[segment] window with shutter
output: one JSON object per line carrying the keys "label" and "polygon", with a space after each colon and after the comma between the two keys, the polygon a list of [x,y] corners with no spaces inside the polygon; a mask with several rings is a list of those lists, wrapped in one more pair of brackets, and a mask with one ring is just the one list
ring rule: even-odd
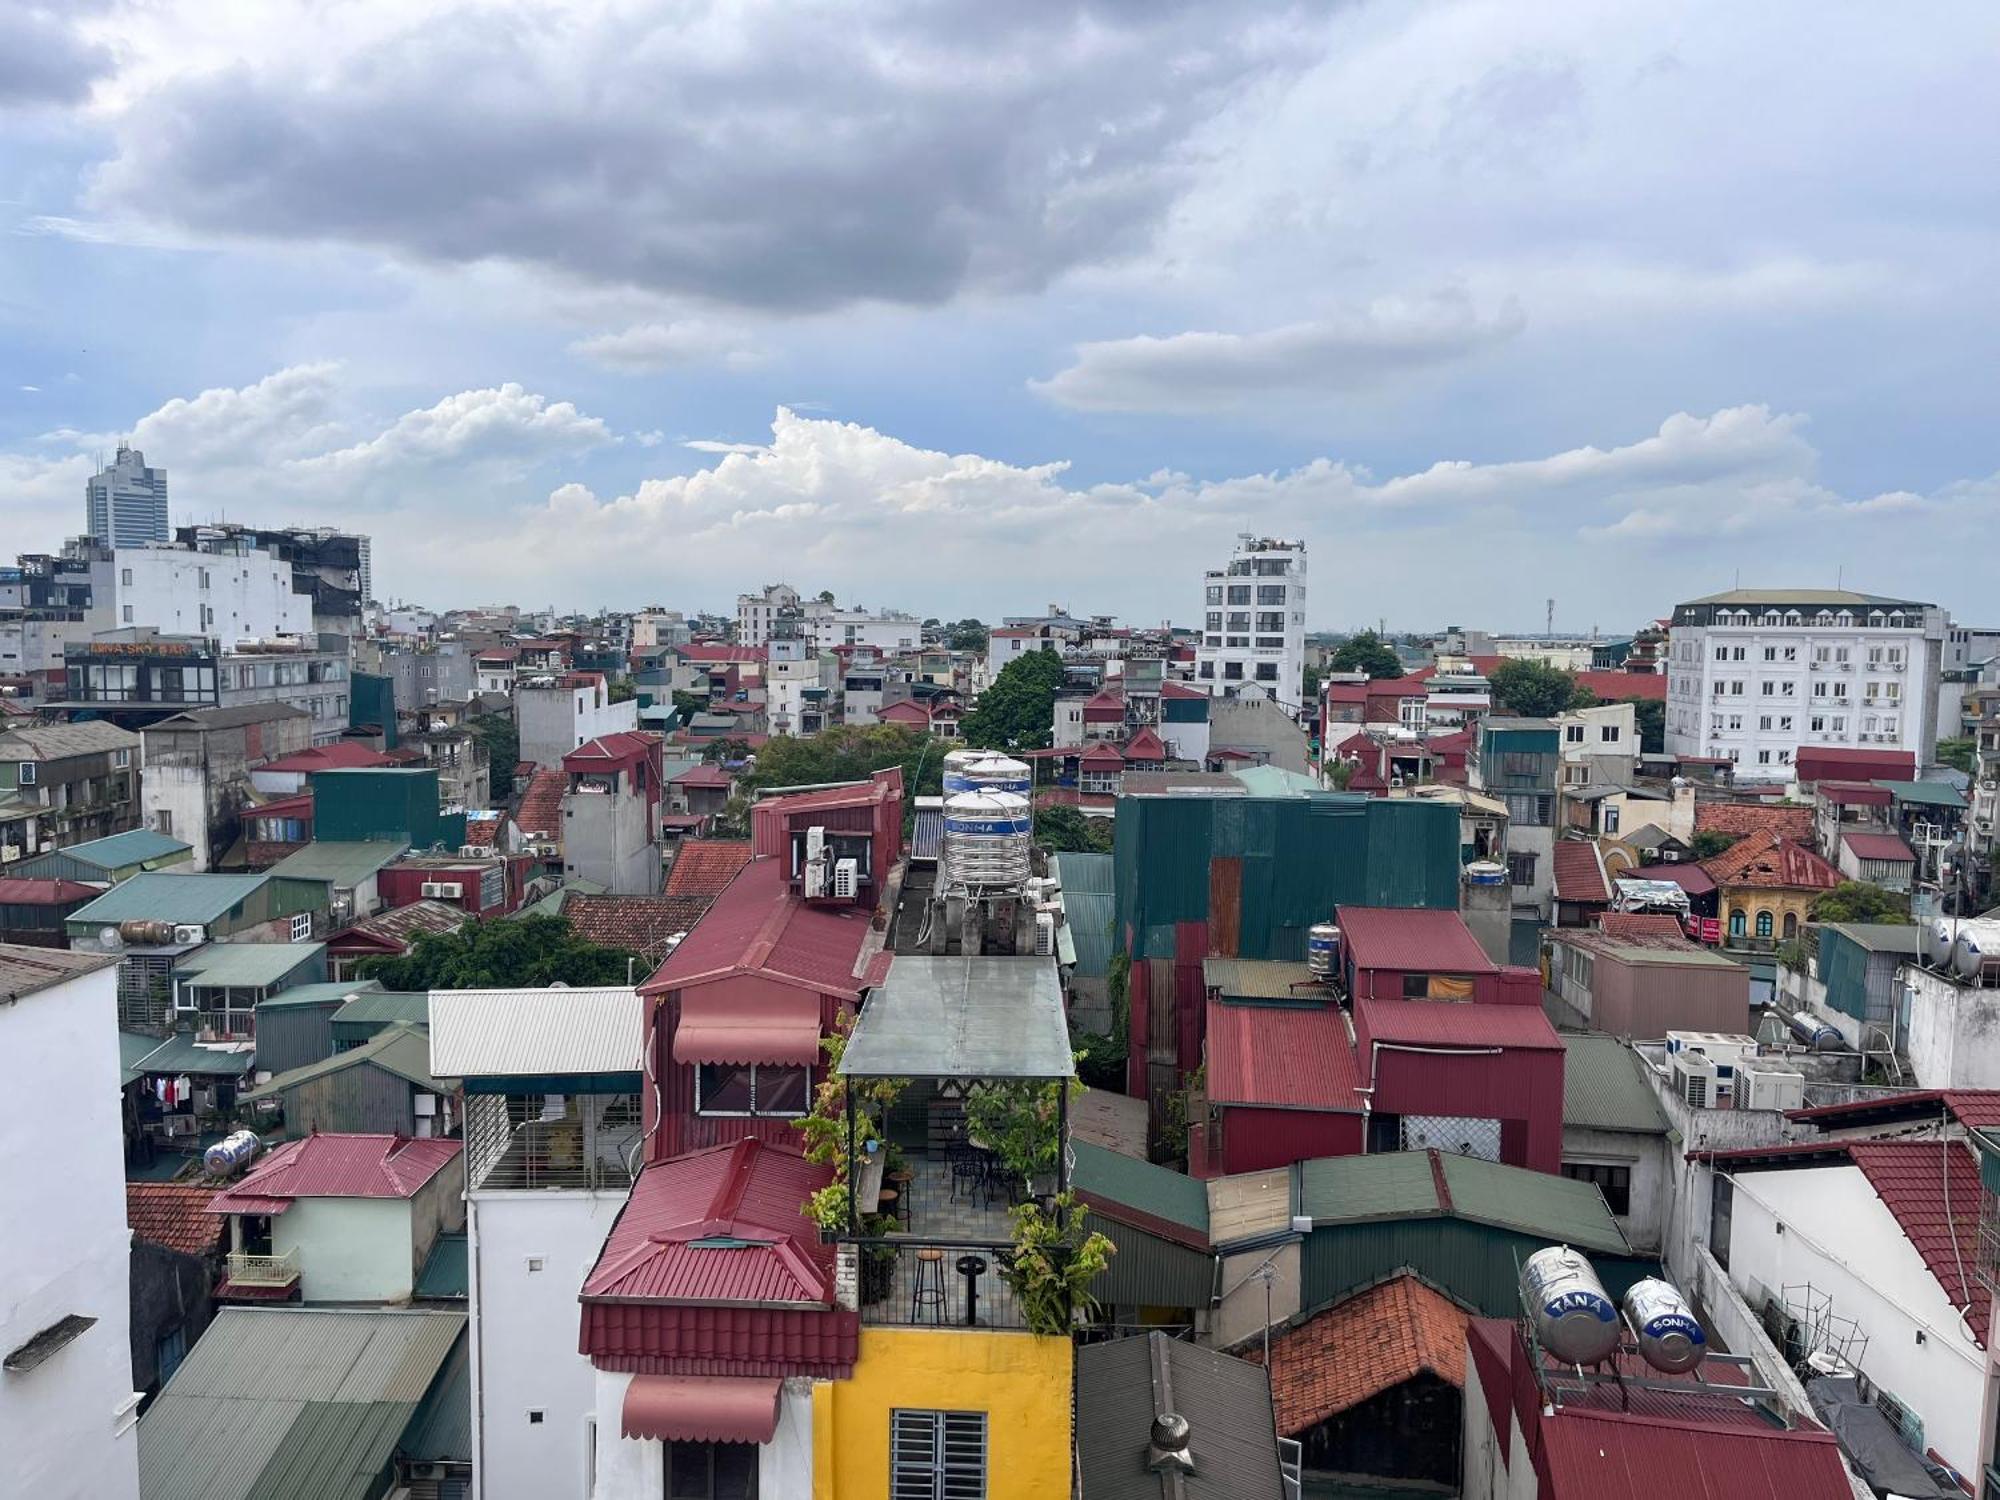
{"label": "window with shutter", "polygon": [[985,1500],[987,1419],[984,1412],[965,1412],[895,1409],[891,1415],[891,1467],[889,1500]]}

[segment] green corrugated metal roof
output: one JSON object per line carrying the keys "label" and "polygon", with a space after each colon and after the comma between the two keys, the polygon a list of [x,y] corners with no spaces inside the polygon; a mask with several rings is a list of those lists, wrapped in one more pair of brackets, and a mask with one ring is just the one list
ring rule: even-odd
{"label": "green corrugated metal roof", "polygon": [[1303,963],[1209,957],[1202,964],[1204,984],[1209,988],[1218,989],[1226,997],[1282,999],[1325,998],[1307,965]]}
{"label": "green corrugated metal roof", "polygon": [[1418,1151],[1320,1159],[1303,1162],[1298,1169],[1298,1213],[1312,1218],[1317,1226],[1385,1218],[1438,1213],[1439,1205],[1428,1153]]}
{"label": "green corrugated metal roof", "polygon": [[176,969],[176,978],[206,988],[268,986],[277,983],[300,967],[320,960],[325,952],[325,943],[212,943],[181,960]]}
{"label": "green corrugated metal roof", "polygon": [[323,880],[339,889],[357,885],[401,855],[408,847],[407,842],[392,840],[369,840],[365,841],[315,841],[296,851],[270,869],[271,875],[283,878]]}
{"label": "green corrugated metal roof", "polygon": [[1111,957],[1115,950],[1114,933],[1116,902],[1111,892],[1075,891],[1064,888],[1065,929],[1069,934],[1075,951],[1074,972],[1080,978],[1103,978],[1108,975]]}
{"label": "green corrugated metal roof", "polygon": [[1615,1254],[1630,1254],[1629,1246],[1594,1185],[1551,1174],[1441,1152],[1439,1157],[1451,1198],[1451,1211],[1460,1217],[1565,1244]]}
{"label": "green corrugated metal roof", "polygon": [[339,1010],[333,1018],[336,1028],[346,1025],[369,1025],[382,1026],[400,1023],[427,1025],[429,1013],[429,992],[396,992],[383,990],[373,980],[374,989],[357,995]]}
{"label": "green corrugated metal roof", "polygon": [[1073,1168],[1072,1183],[1076,1190],[1181,1226],[1206,1237],[1210,1226],[1207,1190],[1202,1180],[1080,1140],[1072,1139]]}
{"label": "green corrugated metal roof", "polygon": [[1173,1242],[1150,1232],[1094,1215],[1086,1218],[1086,1225],[1105,1234],[1117,1248],[1105,1271],[1092,1283],[1091,1294],[1102,1303],[1149,1307],[1207,1309],[1215,1299],[1217,1255]]}
{"label": "green corrugated metal roof", "polygon": [[138,1424],[140,1490],[147,1500],[360,1500],[373,1492],[404,1433],[463,1338],[466,1318],[457,1311],[224,1307]]}
{"label": "green corrugated metal roof", "polygon": [[[471,1417],[471,1387],[469,1367],[469,1339],[458,1342],[433,1388],[417,1412],[402,1442],[403,1451],[413,1463],[471,1463],[473,1459]],[[462,1262],[464,1236],[452,1236],[439,1239],[454,1239],[459,1243]]]}
{"label": "green corrugated metal roof", "polygon": [[1246,767],[1232,773],[1253,797],[1303,796],[1327,790],[1315,777],[1268,765]]}
{"label": "green corrugated metal roof", "polygon": [[1581,1033],[1565,1035],[1564,1098],[1564,1124],[1578,1127],[1663,1134],[1669,1129],[1669,1122],[1656,1095],[1639,1071],[1642,1065],[1634,1052],[1616,1037]]}
{"label": "green corrugated metal roof", "polygon": [[1829,923],[1822,927],[1822,932],[1838,932],[1866,951],[1899,954],[1914,954],[1918,952],[1921,933],[1920,928],[1913,923],[1896,924],[1886,923]]}
{"label": "green corrugated metal roof", "polygon": [[414,1285],[413,1295],[420,1299],[465,1298],[469,1296],[468,1236],[463,1233],[439,1235]]}
{"label": "green corrugated metal roof", "polygon": [[224,1051],[198,1045],[190,1033],[178,1033],[162,1041],[133,1066],[148,1074],[184,1074],[202,1076],[241,1077],[249,1071],[254,1057],[253,1050]]}
{"label": "green corrugated metal roof", "polygon": [[1898,801],[1923,805],[1962,809],[1967,806],[1964,796],[1953,786],[1945,782],[1879,780],[1874,784],[1888,788]]}
{"label": "green corrugated metal roof", "polygon": [[146,1034],[121,1031],[119,1035],[122,1077],[121,1087],[132,1083],[142,1076],[137,1066],[147,1055],[160,1047],[162,1038]]}
{"label": "green corrugated metal roof", "polygon": [[116,886],[67,918],[72,923],[110,924],[127,920],[157,920],[188,924],[204,924],[215,921],[246,901],[269,880],[268,874],[244,874],[143,872]]}
{"label": "green corrugated metal roof", "polygon": [[[355,998],[368,998],[383,992],[379,981],[370,979],[307,984],[295,986],[259,1002],[260,1010],[331,1004],[337,1007]],[[426,994],[416,997],[427,1000]]]}
{"label": "green corrugated metal roof", "polygon": [[1051,857],[1051,872],[1058,881],[1066,897],[1074,892],[1110,893],[1114,888],[1114,857],[1108,852],[1066,852]]}
{"label": "green corrugated metal roof", "polygon": [[116,869],[163,858],[179,852],[191,852],[191,845],[168,835],[147,829],[136,829],[70,846],[61,852],[73,858],[108,869]]}
{"label": "green corrugated metal roof", "polygon": [[432,1092],[446,1093],[456,1087],[458,1080],[441,1080],[432,1076],[429,1070],[430,1041],[426,1030],[400,1024],[389,1027],[365,1043],[277,1075],[241,1096],[245,1101],[271,1097],[316,1078],[357,1066],[373,1065]]}

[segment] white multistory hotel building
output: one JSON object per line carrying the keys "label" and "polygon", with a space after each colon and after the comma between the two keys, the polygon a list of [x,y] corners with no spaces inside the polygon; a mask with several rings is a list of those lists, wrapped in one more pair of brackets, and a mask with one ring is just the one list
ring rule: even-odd
{"label": "white multistory hotel building", "polygon": [[1203,629],[1197,653],[1196,682],[1215,696],[1270,697],[1296,709],[1302,699],[1307,571],[1306,544],[1302,541],[1261,539],[1247,533],[1240,535],[1225,569],[1205,572]]}
{"label": "white multistory hotel building", "polygon": [[1933,604],[1841,590],[1737,589],[1678,604],[1672,614],[1665,749],[1672,755],[1724,758],[1734,763],[1740,780],[1789,781],[1798,749],[1824,746],[1911,751],[1921,768],[1934,758],[1936,707],[1946,616]]}
{"label": "white multistory hotel building", "polygon": [[768,642],[780,617],[798,611],[801,601],[798,591],[786,583],[767,584],[760,593],[739,595],[737,602],[737,643],[747,647],[760,647]]}

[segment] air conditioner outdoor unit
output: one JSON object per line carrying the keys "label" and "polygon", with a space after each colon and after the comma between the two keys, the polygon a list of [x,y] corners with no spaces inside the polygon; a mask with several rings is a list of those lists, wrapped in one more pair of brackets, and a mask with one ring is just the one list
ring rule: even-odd
{"label": "air conditioner outdoor unit", "polygon": [[1796,1070],[1777,1066],[1767,1062],[1744,1065],[1739,1071],[1735,1099],[1738,1108],[1776,1111],[1802,1108],[1804,1103],[1804,1075]]}
{"label": "air conditioner outdoor unit", "polygon": [[174,928],[174,943],[179,944],[200,944],[207,941],[208,936],[206,927],[198,924],[177,924]]}
{"label": "air conditioner outdoor unit", "polygon": [[1673,1090],[1691,1108],[1713,1107],[1717,1102],[1718,1067],[1714,1061],[1698,1053],[1683,1052],[1671,1055]]}
{"label": "air conditioner outdoor unit", "polygon": [[21,857],[22,851],[18,846],[6,845],[8,846],[0,846],[0,862],[13,862]]}
{"label": "air conditioner outdoor unit", "polygon": [[447,899],[457,899],[463,896],[464,890],[462,883],[456,882],[439,883],[438,890],[440,896]]}
{"label": "air conditioner outdoor unit", "polygon": [[442,1463],[416,1463],[409,1466],[408,1474],[412,1481],[442,1481],[448,1477],[448,1466]]}
{"label": "air conditioner outdoor unit", "polygon": [[1035,954],[1039,957],[1053,956],[1056,950],[1056,926],[1053,913],[1044,911],[1035,913]]}
{"label": "air conditioner outdoor unit", "polygon": [[807,863],[803,872],[803,893],[806,899],[818,899],[824,897],[826,892],[827,869],[823,860],[814,860]]}
{"label": "air conditioner outdoor unit", "polygon": [[835,899],[851,900],[857,895],[859,882],[859,868],[857,859],[848,858],[837,861],[833,868],[833,895]]}
{"label": "air conditioner outdoor unit", "polygon": [[495,846],[489,845],[470,845],[461,846],[460,857],[484,858],[493,856],[495,852]]}
{"label": "air conditioner outdoor unit", "polygon": [[805,857],[809,862],[821,860],[825,852],[826,830],[821,825],[807,828],[805,844]]}

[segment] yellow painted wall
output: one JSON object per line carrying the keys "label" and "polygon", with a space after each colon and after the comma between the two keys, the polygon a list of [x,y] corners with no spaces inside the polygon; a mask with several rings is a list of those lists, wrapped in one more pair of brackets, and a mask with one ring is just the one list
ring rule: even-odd
{"label": "yellow painted wall", "polygon": [[863,1328],[852,1379],[818,1383],[813,1391],[814,1500],[887,1500],[889,1477],[890,1412],[896,1407],[988,1413],[988,1500],[1061,1500],[1069,1494],[1072,1449],[1071,1398],[1074,1347],[1070,1340],[1010,1332],[922,1329]]}
{"label": "yellow painted wall", "polygon": [[1770,912],[1772,916],[1771,938],[1777,941],[1785,940],[1784,920],[1788,912],[1795,916],[1798,930],[1802,931],[1809,918],[1812,902],[1820,892],[1789,888],[1753,887],[1725,887],[1722,893],[1721,910],[1726,941],[1731,915],[1740,910],[1744,917],[1744,935],[1753,938],[1758,936],[1756,919],[1759,912]]}

